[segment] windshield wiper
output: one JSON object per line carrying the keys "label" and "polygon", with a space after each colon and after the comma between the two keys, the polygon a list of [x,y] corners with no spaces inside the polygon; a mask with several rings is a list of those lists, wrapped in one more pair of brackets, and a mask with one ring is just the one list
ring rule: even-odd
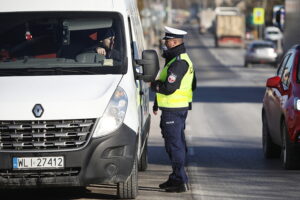
{"label": "windshield wiper", "polygon": [[90,70],[80,68],[76,69],[72,68],[54,67],[52,68],[29,68],[25,70],[28,72],[48,72],[63,73],[67,73],[78,74],[82,73],[89,74],[97,74],[97,73]]}
{"label": "windshield wiper", "polygon": [[16,75],[15,71],[9,70],[0,70],[0,76],[15,76]]}

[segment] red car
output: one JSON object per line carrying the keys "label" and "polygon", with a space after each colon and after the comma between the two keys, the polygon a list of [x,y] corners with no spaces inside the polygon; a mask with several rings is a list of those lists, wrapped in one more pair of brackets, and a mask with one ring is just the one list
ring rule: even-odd
{"label": "red car", "polygon": [[297,169],[300,165],[300,86],[300,67],[299,63],[300,49],[300,45],[296,45],[285,54],[278,68],[276,76],[268,79],[266,83],[266,90],[263,102],[262,117],[263,127],[262,136],[263,150],[265,158],[281,157],[283,167],[286,169]]}

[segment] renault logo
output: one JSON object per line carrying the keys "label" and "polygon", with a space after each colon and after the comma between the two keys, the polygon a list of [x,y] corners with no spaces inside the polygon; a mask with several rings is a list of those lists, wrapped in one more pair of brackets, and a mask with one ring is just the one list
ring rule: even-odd
{"label": "renault logo", "polygon": [[34,116],[37,118],[41,117],[44,111],[44,110],[41,104],[36,104],[33,108],[32,113],[33,111]]}

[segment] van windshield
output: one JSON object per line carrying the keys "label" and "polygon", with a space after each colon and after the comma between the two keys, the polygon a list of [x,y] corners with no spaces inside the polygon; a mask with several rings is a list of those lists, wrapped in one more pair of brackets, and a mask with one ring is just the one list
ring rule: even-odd
{"label": "van windshield", "polygon": [[121,74],[126,73],[127,68],[126,63],[126,58],[123,20],[118,13],[102,12],[29,12],[20,13],[4,13],[0,14],[0,76],[47,75],[101,74]]}

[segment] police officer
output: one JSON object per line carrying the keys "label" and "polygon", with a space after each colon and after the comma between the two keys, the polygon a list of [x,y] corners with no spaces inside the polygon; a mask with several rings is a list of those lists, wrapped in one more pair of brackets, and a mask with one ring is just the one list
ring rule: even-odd
{"label": "police officer", "polygon": [[186,145],[184,132],[185,126],[185,122],[192,98],[193,89],[196,87],[196,81],[194,73],[193,65],[187,53],[183,41],[183,37],[188,33],[185,31],[169,27],[165,27],[165,37],[164,37],[166,49],[163,53],[166,63],[159,76],[158,80],[151,83],[151,89],[156,92],[156,100],[153,109],[155,115],[158,107],[162,112],[160,126],[165,143],[165,149],[171,161],[172,167],[172,171],[167,181],[159,185],[160,188],[164,189],[168,192],[185,192],[189,190],[188,183],[188,178],[184,168],[186,157],[187,148]]}

